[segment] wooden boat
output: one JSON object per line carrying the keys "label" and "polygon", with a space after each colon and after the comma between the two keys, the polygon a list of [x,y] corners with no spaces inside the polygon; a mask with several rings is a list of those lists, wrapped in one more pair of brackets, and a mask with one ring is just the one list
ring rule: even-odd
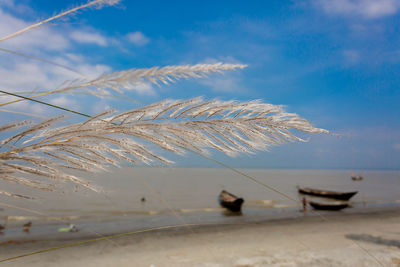
{"label": "wooden boat", "polygon": [[357,191],[351,192],[342,192],[328,191],[324,190],[314,189],[303,187],[297,186],[299,193],[316,196],[321,197],[332,198],[342,200],[348,200],[352,197],[357,193]]}
{"label": "wooden boat", "polygon": [[239,212],[241,211],[241,207],[244,201],[244,199],[243,198],[239,198],[236,196],[224,190],[222,190],[218,198],[218,200],[221,206],[226,208],[234,212]]}
{"label": "wooden boat", "polygon": [[320,210],[340,210],[349,207],[349,204],[347,203],[339,202],[325,203],[321,203],[310,201],[307,202],[315,209]]}

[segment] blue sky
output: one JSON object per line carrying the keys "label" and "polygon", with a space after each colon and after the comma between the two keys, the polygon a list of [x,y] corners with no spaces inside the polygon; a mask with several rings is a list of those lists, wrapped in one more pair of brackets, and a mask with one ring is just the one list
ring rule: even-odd
{"label": "blue sky", "polygon": [[[203,95],[210,98],[245,100],[258,99],[274,104],[284,104],[288,111],[298,113],[318,127],[326,128],[343,136],[311,135],[309,143],[296,143],[273,147],[271,151],[250,156],[246,155],[231,159],[213,151],[213,156],[236,167],[283,168],[400,169],[400,92],[399,88],[400,38],[400,2],[396,0],[324,0],[284,1],[125,1],[116,6],[86,10],[3,43],[2,47],[65,64],[93,77],[100,73],[139,67],[220,62],[249,64],[246,69],[221,75],[213,75],[208,79],[193,79],[162,87],[150,86],[131,91],[126,94],[142,103],[150,103],[167,97],[180,99]],[[73,73],[24,58],[2,53],[0,68],[1,87],[16,91],[55,87],[64,80],[75,78]],[[31,23],[82,3],[77,1],[18,0],[0,0],[0,35],[3,36]],[[46,99],[55,103],[93,114],[110,107],[122,110],[134,107],[139,104],[122,100],[96,99],[86,105],[80,104],[88,98],[71,94]],[[216,166],[205,160],[189,155],[185,157],[172,157],[181,166]],[[25,103],[8,107],[15,110],[27,110],[40,116],[48,112],[47,108],[34,104]]]}

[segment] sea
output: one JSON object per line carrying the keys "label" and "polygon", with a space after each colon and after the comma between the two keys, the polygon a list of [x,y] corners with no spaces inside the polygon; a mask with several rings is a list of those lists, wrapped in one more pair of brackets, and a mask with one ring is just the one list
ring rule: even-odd
{"label": "sea", "polygon": [[[85,178],[98,188],[99,192],[76,188],[67,184],[60,184],[62,191],[46,192],[23,189],[22,193],[35,196],[35,200],[16,199],[4,196],[0,196],[0,224],[8,225],[0,236],[0,240],[37,239],[69,239],[75,234],[58,231],[72,223],[78,228],[80,237],[106,235],[172,225],[222,223],[242,223],[308,216],[313,216],[317,214],[328,215],[333,212],[314,212],[310,208],[304,213],[301,202],[304,195],[299,194],[296,187],[301,186],[342,192],[359,191],[350,201],[350,207],[333,213],[350,213],[390,207],[400,207],[400,170],[313,170],[291,169],[243,169],[235,170],[220,168],[124,167],[100,173],[86,174]],[[232,213],[221,207],[218,202],[218,196],[222,190],[226,190],[245,199],[241,213]],[[21,188],[2,183],[3,191],[21,190]],[[29,233],[22,231],[23,223],[32,222]],[[352,181],[351,175],[363,175],[362,181]],[[328,201],[312,198],[317,201]]]}

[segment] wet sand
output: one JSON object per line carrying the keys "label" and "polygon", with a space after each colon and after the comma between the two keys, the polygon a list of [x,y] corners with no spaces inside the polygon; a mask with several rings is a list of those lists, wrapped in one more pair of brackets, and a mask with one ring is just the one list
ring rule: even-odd
{"label": "wet sand", "polygon": [[[4,262],[2,266],[167,266],[330,266],[394,266],[400,266],[400,209],[398,208],[370,209],[353,214],[335,213],[326,216],[327,221],[320,217],[307,215],[303,217],[236,224],[220,224],[171,228],[135,234],[59,249]],[[74,239],[61,241],[46,241],[28,242],[21,244],[6,244],[0,246],[0,259],[53,247],[84,241],[79,235],[72,235]]]}

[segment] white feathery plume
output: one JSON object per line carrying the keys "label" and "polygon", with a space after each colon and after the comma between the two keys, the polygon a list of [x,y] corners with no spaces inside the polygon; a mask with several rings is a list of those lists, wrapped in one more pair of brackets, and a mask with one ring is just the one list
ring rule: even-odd
{"label": "white feathery plume", "polygon": [[[111,112],[104,112],[84,122],[55,128],[51,127],[59,118],[53,118],[34,125],[2,141],[3,146],[0,152],[0,179],[45,190],[54,190],[55,186],[38,182],[29,177],[18,177],[28,174],[49,179],[54,181],[69,182],[97,191],[92,185],[68,173],[64,169],[76,169],[84,171],[103,171],[109,165],[117,166],[121,160],[134,164],[141,162],[148,164],[155,162],[170,164],[171,162],[150,149],[151,145],[175,153],[182,154],[187,150],[194,150],[201,153],[208,153],[207,149],[213,148],[229,155],[235,155],[239,153],[252,153],[257,150],[267,150],[269,146],[296,141],[305,141],[295,135],[292,130],[310,133],[329,133],[327,130],[316,128],[296,114],[284,112],[282,107],[263,103],[259,101],[242,102],[213,100],[206,101],[199,97],[185,101],[179,100],[166,100],[138,109],[110,116]],[[26,122],[21,123],[13,123],[0,127],[0,131],[25,126]],[[8,145],[13,140],[13,146]]]}
{"label": "white feathery plume", "polygon": [[180,65],[176,66],[166,66],[161,68],[157,67],[138,69],[133,69],[106,74],[102,75],[91,81],[94,84],[99,87],[106,87],[111,88],[117,91],[121,88],[130,89],[137,86],[138,82],[147,81],[158,85],[160,81],[164,84],[172,83],[183,78],[202,78],[207,77],[206,75],[210,73],[222,73],[225,71],[245,68],[248,65],[238,64],[230,64],[217,63],[213,64]]}
{"label": "white feathery plume", "polygon": [[[180,79],[195,78],[206,77],[207,74],[216,73],[223,73],[224,71],[228,71],[246,68],[248,65],[236,64],[214,63],[216,64],[205,64],[185,65],[157,67],[138,69],[135,68],[123,71],[114,72],[109,74],[103,74],[91,80],[83,79],[77,79],[70,81],[66,81],[57,89],[30,96],[32,98],[79,89],[84,89],[90,92],[94,95],[98,95],[98,91],[102,94],[109,94],[107,88],[120,94],[124,90],[129,90],[140,84],[148,82],[158,85],[160,81],[165,84],[174,82]],[[26,100],[27,99],[19,99],[0,104],[2,106]]]}

